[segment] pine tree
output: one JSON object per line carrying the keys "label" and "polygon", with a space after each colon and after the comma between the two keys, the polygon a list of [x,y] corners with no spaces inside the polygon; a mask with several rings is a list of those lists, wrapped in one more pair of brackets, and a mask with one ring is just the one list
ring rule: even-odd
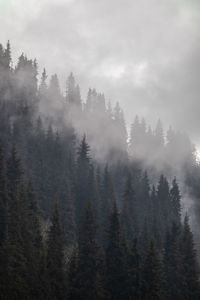
{"label": "pine tree", "polygon": [[51,76],[48,92],[49,94],[49,98],[53,101],[59,100],[61,97],[60,85],[59,82],[57,74],[55,74]]}
{"label": "pine tree", "polygon": [[7,177],[6,168],[6,163],[1,145],[0,143],[0,247],[1,247],[5,240],[7,234],[8,218],[8,206],[9,202],[8,195]]}
{"label": "pine tree", "polygon": [[136,235],[138,231],[137,219],[136,202],[135,193],[133,189],[132,182],[131,174],[129,172],[127,178],[125,185],[123,197],[123,205],[122,209],[121,218],[122,225],[125,229],[125,230],[128,240],[132,240],[135,234]]}
{"label": "pine tree", "polygon": [[90,201],[85,212],[85,217],[81,229],[79,241],[79,265],[78,269],[79,275],[79,284],[80,288],[79,291],[80,295],[80,299],[84,299],[93,300],[98,299],[97,286],[98,286],[97,281],[99,278],[97,277],[98,247],[96,241],[96,230],[97,228],[95,223],[94,214]]}
{"label": "pine tree", "polygon": [[42,74],[40,85],[39,88],[39,95],[41,99],[42,97],[45,101],[45,99],[47,96],[47,85],[46,81],[48,76],[47,76],[45,67]]}
{"label": "pine tree", "polygon": [[106,255],[107,275],[108,291],[110,295],[110,299],[117,300],[126,299],[123,297],[127,297],[127,287],[128,279],[127,264],[126,251],[124,251],[122,234],[120,224],[119,215],[116,203],[114,203],[113,211],[110,216],[110,222],[108,230],[108,244],[106,250]]}
{"label": "pine tree", "polygon": [[181,202],[180,204],[181,198],[180,193],[178,185],[176,181],[176,178],[174,178],[172,184],[172,188],[170,190],[170,194],[171,202],[172,212],[174,220],[180,224],[181,220]]}
{"label": "pine tree", "polygon": [[39,209],[37,200],[36,195],[33,189],[31,182],[29,182],[27,189],[27,219],[28,217],[27,224],[27,228],[28,234],[26,243],[25,247],[28,264],[27,269],[28,267],[28,281],[29,285],[30,297],[35,299],[37,298],[41,299],[44,294],[43,287],[40,281],[44,281],[40,273],[42,266],[39,265],[42,263],[42,258],[44,250],[41,231],[41,226],[40,222]]}
{"label": "pine tree", "polygon": [[166,233],[165,243],[164,260],[166,277],[168,297],[170,300],[174,300],[175,299],[180,300],[185,299],[184,296],[184,291],[185,281],[183,265],[183,259],[180,247],[181,247],[181,229],[179,225],[175,222],[173,222],[171,228],[168,229]]}
{"label": "pine tree", "polygon": [[58,203],[56,202],[54,210],[51,221],[52,223],[49,230],[48,234],[47,245],[47,271],[49,296],[47,296],[51,299],[65,299],[66,290],[65,289],[65,283],[64,260],[64,247],[63,234],[61,226],[60,216],[58,208]]}
{"label": "pine tree", "polygon": [[105,233],[109,225],[109,218],[112,212],[112,208],[115,202],[115,192],[113,186],[112,178],[107,165],[106,164],[103,175],[101,191],[101,201],[100,214],[101,214],[100,218],[100,222],[101,226],[100,225],[101,234],[100,232],[101,239],[105,245],[107,239],[105,235]]}
{"label": "pine tree", "polygon": [[11,64],[11,52],[10,41],[8,40],[4,54],[5,58],[5,68],[8,70],[10,70]]}
{"label": "pine tree", "polygon": [[77,245],[75,243],[72,254],[69,261],[67,273],[67,299],[72,300],[76,300],[80,299],[80,290],[79,271],[79,253]]}
{"label": "pine tree", "polygon": [[84,135],[80,145],[78,149],[77,165],[76,172],[76,217],[77,223],[79,226],[82,218],[83,218],[84,210],[85,209],[88,202],[89,201],[91,201],[90,196],[90,188],[88,185],[90,175],[90,171],[91,167],[89,154],[90,148],[86,141],[86,136]]}
{"label": "pine tree", "polygon": [[165,292],[165,285],[164,272],[161,260],[157,249],[156,249],[154,240],[152,240],[150,244],[150,245],[146,259],[144,264],[143,273],[142,297],[142,299],[147,300],[162,300],[166,299]]}
{"label": "pine tree", "polygon": [[24,299],[29,296],[28,273],[27,262],[27,258],[25,248],[25,244],[27,240],[24,233],[27,232],[27,228],[24,228],[24,225],[27,225],[26,210],[24,201],[25,197],[24,190],[23,186],[18,186],[15,190],[14,196],[9,204],[8,232],[6,238],[2,251],[2,255],[4,274],[4,288],[2,294],[7,299]]}
{"label": "pine tree", "polygon": [[76,229],[75,209],[75,199],[74,194],[72,190],[72,183],[68,177],[68,176],[62,180],[61,183],[60,193],[59,193],[61,212],[61,223],[63,228],[65,245],[70,248],[74,243],[76,239],[77,227]]}
{"label": "pine tree", "polygon": [[15,144],[13,144],[11,151],[10,157],[8,159],[8,165],[7,169],[9,185],[9,192],[11,199],[14,197],[16,189],[22,180],[23,171],[20,158],[19,159]]}
{"label": "pine tree", "polygon": [[148,225],[147,217],[145,217],[144,223],[142,228],[139,243],[140,241],[140,247],[141,253],[143,256],[144,258],[146,255],[148,250],[150,239],[150,229]]}
{"label": "pine tree", "polygon": [[171,225],[171,207],[170,198],[169,185],[167,180],[162,174],[160,177],[158,186],[157,191],[157,214],[158,218],[157,219],[159,223],[161,235],[161,238],[164,237],[166,228],[170,223]]}
{"label": "pine tree", "polygon": [[82,106],[81,105],[80,89],[78,85],[76,85],[75,79],[72,73],[70,73],[67,82],[66,99],[68,104],[72,105],[76,105],[78,107]]}
{"label": "pine tree", "polygon": [[199,299],[200,295],[199,274],[198,270],[198,266],[196,256],[196,251],[194,247],[193,235],[190,228],[188,215],[186,215],[184,220],[184,224],[182,240],[182,247],[181,247],[183,259],[183,265],[185,280],[186,285],[185,288],[184,292],[184,296],[186,300],[192,299],[196,300]]}
{"label": "pine tree", "polygon": [[155,133],[155,146],[157,150],[162,150],[162,149],[164,146],[163,128],[161,120],[159,119],[156,126]]}
{"label": "pine tree", "polygon": [[138,217],[140,221],[140,226],[143,226],[144,220],[147,216],[150,203],[150,189],[148,176],[146,171],[145,170],[144,174],[141,179],[140,182],[138,197],[137,204]]}
{"label": "pine tree", "polygon": [[133,244],[129,252],[128,257],[127,263],[128,263],[128,290],[129,298],[127,299],[133,299],[137,300],[141,299],[141,256],[139,253],[138,249],[138,245],[137,238],[135,238],[133,242]]}

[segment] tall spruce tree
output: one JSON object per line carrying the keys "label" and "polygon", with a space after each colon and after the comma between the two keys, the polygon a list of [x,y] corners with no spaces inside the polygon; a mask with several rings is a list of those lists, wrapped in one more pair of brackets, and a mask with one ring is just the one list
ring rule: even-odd
{"label": "tall spruce tree", "polygon": [[79,289],[79,299],[84,299],[93,300],[98,299],[98,290],[99,286],[97,281],[101,279],[96,275],[99,275],[97,270],[98,262],[98,254],[99,250],[98,246],[96,242],[96,232],[97,226],[95,223],[95,216],[90,202],[89,202],[86,209],[83,223],[81,229],[79,240],[79,265],[78,269],[79,283],[80,288]]}
{"label": "tall spruce tree", "polygon": [[154,240],[152,240],[148,251],[147,257],[146,257],[143,269],[143,276],[142,295],[142,299],[145,300],[162,300],[166,299],[165,286],[164,270],[163,267],[159,254],[158,250],[156,249]]}
{"label": "tall spruce tree", "polygon": [[17,150],[15,144],[13,144],[12,147],[10,155],[8,159],[7,166],[8,164],[7,170],[9,186],[9,193],[11,198],[13,198],[15,196],[15,192],[18,186],[22,180],[23,171],[22,167],[21,160],[18,155]]}
{"label": "tall spruce tree", "polygon": [[177,299],[178,300],[185,299],[184,286],[185,288],[185,280],[183,264],[183,259],[181,251],[181,227],[175,222],[173,222],[171,226],[172,227],[167,229],[165,241],[164,258],[165,269],[166,277],[168,297],[171,300]]}
{"label": "tall spruce tree", "polygon": [[133,189],[132,182],[131,174],[129,172],[128,174],[125,185],[123,197],[122,202],[123,200],[121,218],[122,226],[124,226],[125,232],[128,239],[128,240],[132,240],[134,236],[135,235],[136,235],[138,231],[138,227],[136,205],[136,200],[135,193]]}
{"label": "tall spruce tree", "polygon": [[161,235],[161,237],[164,237],[166,228],[171,222],[171,205],[170,198],[169,185],[167,179],[166,180],[165,176],[161,175],[159,181],[157,191],[157,219],[159,223]]}
{"label": "tall spruce tree", "polygon": [[8,206],[9,202],[8,193],[8,186],[6,168],[6,162],[4,157],[3,150],[1,146],[1,141],[0,143],[0,247],[1,247],[5,240],[7,234],[8,218]]}
{"label": "tall spruce tree", "polygon": [[44,292],[42,284],[45,279],[46,278],[42,278],[41,270],[42,266],[42,260],[44,253],[44,247],[42,239],[41,227],[40,220],[39,209],[37,199],[31,182],[28,183],[27,190],[27,215],[28,221],[27,226],[28,234],[26,244],[25,246],[27,254],[27,258],[28,266],[27,264],[28,272],[28,280],[30,295],[31,298],[36,299],[40,299],[44,296]]}
{"label": "tall spruce tree", "polygon": [[82,218],[83,218],[84,212],[85,209],[88,202],[89,201],[91,201],[90,196],[90,186],[88,186],[88,185],[90,174],[91,167],[89,154],[90,148],[86,141],[86,136],[84,135],[79,147],[78,150],[77,164],[76,171],[76,217],[77,223],[79,226]]}
{"label": "tall spruce tree", "polygon": [[76,300],[80,299],[80,290],[79,271],[79,250],[77,244],[75,244],[70,258],[69,261],[67,271],[67,299],[72,300]]}
{"label": "tall spruce tree", "polygon": [[184,220],[184,224],[182,238],[181,249],[183,260],[183,266],[185,281],[184,299],[188,300],[191,299],[197,300],[200,296],[200,292],[199,275],[195,247],[194,249],[194,244],[193,235],[190,228],[188,215],[186,215]]}
{"label": "tall spruce tree", "polygon": [[102,240],[105,245],[108,237],[105,234],[106,231],[109,225],[109,218],[112,212],[112,209],[115,202],[115,193],[113,185],[112,178],[107,165],[106,164],[103,175],[101,191],[101,205],[100,209],[101,219],[100,225],[101,225],[100,231],[101,229],[101,240]]}
{"label": "tall spruce tree", "polygon": [[52,224],[51,225],[48,233],[47,246],[47,256],[46,260],[47,264],[48,291],[49,292],[48,299],[65,299],[66,295],[65,284],[64,258],[64,245],[63,234],[61,226],[60,214],[58,208],[58,203],[56,200],[54,211],[51,220]]}
{"label": "tall spruce tree", "polygon": [[179,187],[177,183],[176,178],[174,178],[172,184],[172,188],[170,190],[170,194],[172,210],[173,219],[180,224],[181,222],[181,197]]}
{"label": "tall spruce tree", "polygon": [[126,251],[124,251],[126,247],[123,242],[124,240],[122,237],[119,214],[117,207],[115,202],[114,204],[113,210],[110,216],[110,223],[108,229],[108,244],[106,250],[106,254],[107,276],[107,281],[108,291],[110,295],[110,300],[126,299],[127,295],[128,280],[127,263]]}
{"label": "tall spruce tree", "polygon": [[133,242],[133,244],[129,251],[127,260],[128,266],[128,279],[127,288],[129,296],[128,300],[129,299],[132,299],[137,300],[141,299],[141,282],[142,284],[141,277],[141,270],[142,272],[141,264],[142,264],[141,260],[141,256],[138,249],[138,245],[137,238],[135,238]]}

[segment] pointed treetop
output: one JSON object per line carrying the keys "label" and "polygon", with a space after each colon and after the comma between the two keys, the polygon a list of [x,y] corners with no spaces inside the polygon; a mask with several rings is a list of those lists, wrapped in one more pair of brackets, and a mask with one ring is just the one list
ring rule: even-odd
{"label": "pointed treetop", "polygon": [[84,133],[82,140],[78,149],[78,160],[85,161],[89,162],[90,158],[89,157],[90,147],[87,143],[86,140],[86,136]]}

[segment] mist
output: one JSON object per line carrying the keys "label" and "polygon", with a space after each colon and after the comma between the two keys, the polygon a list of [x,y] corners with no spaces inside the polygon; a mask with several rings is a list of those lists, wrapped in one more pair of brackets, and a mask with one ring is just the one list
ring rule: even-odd
{"label": "mist", "polygon": [[1,22],[0,35],[4,44],[9,38],[12,42],[13,61],[15,63],[22,50],[29,56],[38,58],[41,73],[44,66],[49,74],[57,73],[61,83],[61,88],[65,91],[65,82],[67,76],[72,70],[81,88],[82,97],[86,98],[88,88],[95,88],[100,92],[105,93],[106,98],[114,104],[117,100],[124,110],[128,126],[132,122],[136,113],[147,119],[149,123],[155,126],[155,121],[160,117],[166,126],[171,125],[179,130],[187,131],[197,144],[199,143],[198,133],[199,121],[198,113],[199,109],[199,52],[200,48],[199,39],[200,20],[199,15],[200,6],[198,1],[172,0],[163,1],[155,0],[129,1],[87,1],[69,0],[49,1],[43,0],[36,4],[33,0],[7,1],[0,2],[0,18]]}
{"label": "mist", "polygon": [[92,299],[100,300],[143,299],[200,300],[199,264],[200,260],[200,145],[199,124],[200,67],[199,62],[200,2],[193,0],[112,0],[108,1],[80,0],[42,0],[37,3],[33,0],[0,0],[0,254],[0,294],[3,299]]}

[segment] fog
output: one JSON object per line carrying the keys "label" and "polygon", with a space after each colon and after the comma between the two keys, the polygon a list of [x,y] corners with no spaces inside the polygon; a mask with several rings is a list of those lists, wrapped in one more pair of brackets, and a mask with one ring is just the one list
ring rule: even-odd
{"label": "fog", "polygon": [[94,87],[99,91],[105,93],[106,98],[113,102],[118,101],[124,110],[129,125],[136,113],[145,118],[154,125],[156,120],[160,117],[166,125],[170,124],[176,128],[187,131],[197,143],[199,143],[198,130],[200,124],[199,113],[199,99],[200,87],[199,83],[200,73],[199,61],[200,43],[199,33],[200,27],[200,8],[199,1],[173,0],[139,0],[135,1],[127,0],[110,1],[78,0],[43,0],[39,1],[29,0],[0,0],[0,32],[1,42],[5,44],[8,39],[11,41],[14,64],[22,50],[30,57],[37,57],[40,68],[46,67],[48,74],[58,73],[64,91],[66,77],[72,70],[80,86],[84,98],[89,87]]}

